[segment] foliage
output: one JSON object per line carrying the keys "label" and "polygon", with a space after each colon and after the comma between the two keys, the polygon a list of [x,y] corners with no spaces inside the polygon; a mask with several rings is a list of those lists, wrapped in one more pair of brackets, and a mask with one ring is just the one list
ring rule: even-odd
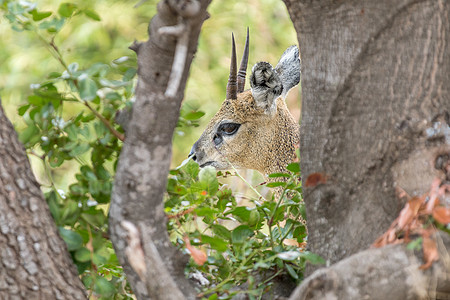
{"label": "foliage", "polygon": [[[307,232],[304,223],[300,221],[305,219],[305,212],[301,196],[300,171],[296,162],[288,166],[289,173],[281,173],[271,174],[270,177],[281,180],[265,184],[274,189],[274,195],[270,201],[261,197],[248,199],[249,205],[240,205],[230,189],[225,185],[219,183],[216,177],[230,176],[229,172],[218,172],[217,176],[214,168],[206,167],[200,170],[196,163],[190,161],[182,167],[170,172],[165,207],[170,219],[169,230],[171,237],[180,248],[186,246],[195,262],[197,253],[191,253],[192,245],[207,253],[207,261],[201,266],[193,262],[188,266],[188,273],[192,273],[196,270],[201,272],[209,282],[201,293],[211,299],[227,299],[238,293],[246,293],[251,299],[260,297],[270,289],[272,279],[286,275],[298,283],[302,278],[302,272],[306,261],[314,263],[323,262],[319,257],[302,249],[305,245]],[[244,290],[236,289],[236,286],[245,284]]]}
{"label": "foliage", "polygon": [[[53,39],[72,16],[83,14],[97,22],[100,18],[95,11],[88,9],[79,9],[74,3],[62,3],[56,12],[39,11],[35,5],[25,2],[5,2],[6,15],[14,31],[33,31],[57,61],[61,64],[63,72],[50,72],[45,80],[32,86],[32,95],[28,96],[27,103],[18,109],[27,127],[18,135],[29,153],[40,159],[46,171],[49,184],[44,189],[49,208],[61,235],[67,245],[84,283],[90,291],[107,298],[116,295],[118,299],[130,298],[131,292],[107,235],[107,204],[109,203],[115,166],[121,147],[120,137],[124,134],[111,121],[116,111],[129,104],[133,93],[133,79],[136,73],[135,64],[128,59],[122,58],[108,64],[98,63],[82,69],[77,62],[66,63]],[[58,189],[52,177],[52,170],[69,161],[78,162],[79,168],[74,180],[66,192]],[[76,107],[78,111],[73,114],[67,111]],[[116,78],[119,73],[121,79],[110,79]]]}

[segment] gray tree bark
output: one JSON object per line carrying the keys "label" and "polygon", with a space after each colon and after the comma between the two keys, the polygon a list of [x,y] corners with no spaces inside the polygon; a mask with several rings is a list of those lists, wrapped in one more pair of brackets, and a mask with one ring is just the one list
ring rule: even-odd
{"label": "gray tree bark", "polygon": [[403,205],[396,197],[395,189],[400,187],[412,196],[423,194],[429,190],[433,177],[446,178],[445,172],[435,167],[436,158],[450,153],[449,115],[450,111],[450,2],[442,0],[418,1],[414,0],[384,1],[361,0],[345,1],[303,1],[285,0],[298,35],[302,59],[302,80],[301,165],[303,179],[314,173],[321,173],[328,181],[324,184],[303,188],[308,220],[308,243],[310,250],[322,256],[331,264],[369,247],[389,226]]}
{"label": "gray tree bark", "polygon": [[60,237],[40,188],[33,175],[23,146],[19,141],[12,125],[6,117],[0,104],[0,256],[1,260],[0,275],[0,299],[86,299],[84,287],[79,278],[78,273],[68,253],[65,243]]}
{"label": "gray tree bark", "polygon": [[427,193],[433,179],[450,180],[449,171],[442,168],[450,154],[450,3],[446,1],[418,1],[412,0],[390,1],[331,1],[284,0],[297,32],[302,56],[302,83],[301,166],[304,183],[311,174],[319,173],[327,182],[303,188],[308,220],[308,245],[311,251],[324,257],[330,267],[317,270],[320,266],[309,266],[307,273],[311,275],[297,288],[291,299],[448,299],[450,292],[450,247],[448,234],[438,239],[440,260],[427,271],[417,269],[422,263],[421,253],[414,253],[403,245],[366,250],[389,226],[404,205],[396,196],[396,189],[401,188],[412,196]]}
{"label": "gray tree bark", "polygon": [[[136,90],[136,101],[133,107],[131,120],[127,126],[126,139],[119,160],[111,202],[110,219],[111,238],[120,262],[123,266],[133,290],[138,299],[195,299],[196,292],[184,275],[184,267],[188,259],[172,246],[167,233],[166,218],[163,208],[163,195],[165,191],[171,156],[172,136],[179,116],[179,112],[190,65],[196,50],[201,26],[207,15],[206,8],[211,0],[193,1],[169,1],[158,3],[158,13],[152,20],[149,27],[149,40],[141,44],[135,44],[132,48],[138,53],[138,82]],[[177,35],[169,35],[171,31]]]}
{"label": "gray tree bark", "polygon": [[424,270],[418,268],[424,263],[421,251],[413,251],[406,249],[406,245],[392,245],[381,248],[364,250],[340,261],[328,268],[323,268],[316,271],[302,282],[292,294],[289,300],[313,300],[346,299],[350,300],[369,299],[407,300],[424,299],[450,299],[450,255],[448,249],[450,249],[450,237],[447,233],[437,237],[440,259],[431,268]]}

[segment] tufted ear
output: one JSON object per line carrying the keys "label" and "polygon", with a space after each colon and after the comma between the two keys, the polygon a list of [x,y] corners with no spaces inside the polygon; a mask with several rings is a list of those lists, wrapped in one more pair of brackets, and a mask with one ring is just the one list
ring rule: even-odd
{"label": "tufted ear", "polygon": [[284,52],[275,68],[275,71],[280,78],[283,86],[282,96],[283,98],[286,96],[290,89],[297,85],[300,81],[301,73],[301,63],[297,46],[291,46]]}
{"label": "tufted ear", "polygon": [[264,109],[266,113],[271,114],[276,111],[276,100],[281,94],[283,90],[283,86],[281,81],[279,77],[276,73],[271,64],[264,62],[259,62],[253,66],[252,71],[250,78],[251,91],[254,98],[257,106]]}

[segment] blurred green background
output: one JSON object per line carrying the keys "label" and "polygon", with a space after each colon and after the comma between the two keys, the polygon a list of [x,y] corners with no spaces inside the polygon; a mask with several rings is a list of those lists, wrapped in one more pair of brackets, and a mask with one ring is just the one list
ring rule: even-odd
{"label": "blurred green background", "polygon": [[[267,61],[275,65],[283,52],[290,45],[297,44],[296,34],[284,4],[281,0],[251,0],[245,1],[229,0],[225,1],[213,0],[208,10],[211,16],[204,24],[201,32],[198,51],[192,65],[183,104],[187,110],[201,110],[207,114],[200,119],[200,127],[190,127],[185,130],[175,132],[174,139],[172,166],[177,166],[185,159],[192,145],[200,135],[208,121],[219,108],[224,98],[229,69],[231,31],[235,35],[239,61],[241,56],[245,40],[246,28],[250,27],[250,53],[248,73],[255,62]],[[102,19],[98,22],[84,16],[73,17],[56,36],[55,43],[68,63],[79,62],[80,69],[98,62],[110,64],[113,60],[127,55],[131,64],[136,64],[135,53],[128,49],[134,40],[142,41],[147,39],[147,27],[151,18],[156,12],[156,0],[151,0],[141,3],[136,7],[137,1],[125,1],[109,0],[87,1],[75,0],[77,7],[96,10]],[[36,34],[29,32],[19,32],[12,30],[8,21],[2,17],[0,23],[0,96],[7,115],[15,126],[17,131],[23,130],[24,124],[17,112],[18,107],[26,103],[26,98],[32,93],[29,85],[42,82],[51,71],[63,72],[63,68],[50,54]],[[300,114],[299,88],[291,90],[287,102],[293,115],[298,118]],[[60,172],[63,178],[60,184],[66,186],[77,169],[67,165],[62,165]],[[61,1],[42,0],[37,3],[40,10],[56,11]],[[33,162],[33,168],[39,179],[40,169]],[[68,107],[76,111],[66,113],[72,115],[83,106]],[[247,81],[246,88],[250,87]]]}

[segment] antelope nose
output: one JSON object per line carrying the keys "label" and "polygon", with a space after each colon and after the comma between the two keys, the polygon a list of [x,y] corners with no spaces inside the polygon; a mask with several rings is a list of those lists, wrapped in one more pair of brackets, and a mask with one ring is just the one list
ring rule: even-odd
{"label": "antelope nose", "polygon": [[188,157],[192,157],[192,160],[195,161],[196,161],[197,157],[196,158],[195,152],[196,142],[191,149],[189,154]]}

